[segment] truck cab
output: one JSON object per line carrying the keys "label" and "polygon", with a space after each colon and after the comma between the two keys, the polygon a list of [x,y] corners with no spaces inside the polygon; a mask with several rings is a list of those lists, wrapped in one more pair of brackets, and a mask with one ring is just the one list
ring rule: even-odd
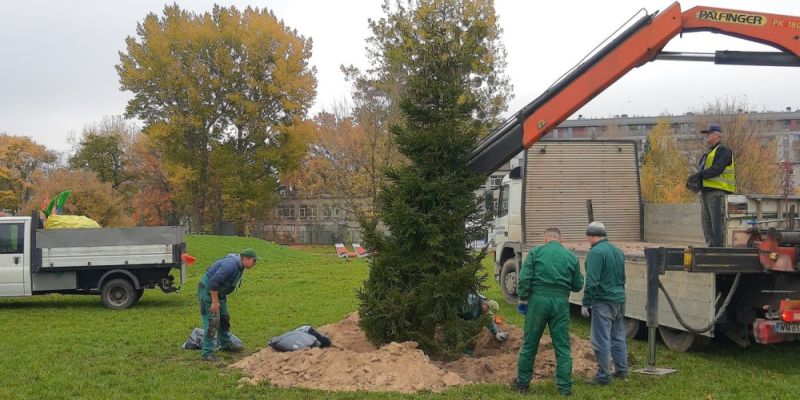
{"label": "truck cab", "polygon": [[522,190],[521,167],[517,166],[511,169],[510,173],[503,177],[499,194],[497,212],[493,224],[493,233],[495,244],[495,260],[494,278],[500,283],[505,299],[510,302],[516,301],[516,294],[517,270],[515,260],[521,251],[521,214]]}
{"label": "truck cab", "polygon": [[31,260],[30,241],[26,239],[26,232],[30,231],[31,218],[21,217],[1,217],[0,222],[0,296],[26,296],[31,295],[30,278],[30,264]]}

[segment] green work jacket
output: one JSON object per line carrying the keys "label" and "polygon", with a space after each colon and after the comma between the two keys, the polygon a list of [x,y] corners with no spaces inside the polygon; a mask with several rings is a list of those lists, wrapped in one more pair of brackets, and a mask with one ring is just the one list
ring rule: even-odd
{"label": "green work jacket", "polygon": [[551,241],[543,245],[532,248],[528,253],[520,271],[517,286],[517,293],[521,301],[527,301],[534,294],[549,297],[567,297],[570,291],[578,291],[582,288],[584,281],[577,258],[573,253],[566,249],[558,241]]}
{"label": "green work jacket", "polygon": [[624,256],[621,250],[605,239],[593,244],[585,262],[586,272],[586,282],[582,304],[586,307],[598,302],[624,303],[626,299],[625,294],[625,278]]}

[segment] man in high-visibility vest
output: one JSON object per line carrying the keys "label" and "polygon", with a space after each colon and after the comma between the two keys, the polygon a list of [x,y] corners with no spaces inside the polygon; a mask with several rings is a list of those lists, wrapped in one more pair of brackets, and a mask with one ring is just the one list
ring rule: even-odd
{"label": "man in high-visibility vest", "polygon": [[709,146],[708,150],[702,156],[698,165],[698,172],[689,177],[689,181],[694,181],[698,183],[697,187],[701,195],[701,212],[702,226],[705,239],[710,247],[724,247],[725,224],[724,219],[724,207],[725,195],[735,192],[735,173],[733,156],[730,148],[722,143],[722,130],[719,124],[712,124],[705,130],[701,131],[705,136],[706,142]]}

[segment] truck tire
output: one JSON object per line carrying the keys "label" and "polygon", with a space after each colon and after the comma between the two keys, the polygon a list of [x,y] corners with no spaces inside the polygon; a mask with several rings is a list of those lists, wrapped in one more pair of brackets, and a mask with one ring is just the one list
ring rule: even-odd
{"label": "truck tire", "polygon": [[623,322],[624,326],[626,339],[642,338],[642,329],[644,325],[640,320],[632,318],[625,317]]}
{"label": "truck tire", "polygon": [[500,285],[503,296],[506,302],[513,305],[516,305],[518,301],[518,297],[516,292],[517,276],[516,260],[513,257],[504,262],[500,275]]}
{"label": "truck tire", "polygon": [[141,299],[143,295],[145,288],[135,289],[135,299],[134,304],[139,302]]}
{"label": "truck tire", "polygon": [[710,341],[710,337],[700,335],[663,326],[659,326],[659,332],[667,348],[673,351],[680,352],[692,352],[701,351]]}
{"label": "truck tire", "polygon": [[110,309],[117,310],[127,309],[137,301],[137,294],[133,285],[128,279],[120,278],[108,280],[101,289],[101,299],[104,306]]}

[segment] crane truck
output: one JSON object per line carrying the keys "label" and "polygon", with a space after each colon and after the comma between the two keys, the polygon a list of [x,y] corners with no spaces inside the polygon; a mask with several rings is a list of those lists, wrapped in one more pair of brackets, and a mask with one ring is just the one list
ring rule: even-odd
{"label": "crane truck", "polygon": [[[495,278],[500,284],[508,301],[514,302],[516,276],[527,252],[542,232],[530,232],[531,221],[541,212],[560,213],[564,211],[549,209],[537,212],[530,205],[536,185],[529,179],[535,157],[531,156],[531,147],[581,107],[631,70],[657,59],[712,62],[716,64],[800,67],[800,17],[702,6],[683,11],[676,1],[663,11],[644,15],[607,44],[575,68],[479,143],[470,155],[469,165],[478,174],[489,174],[526,149],[523,165],[504,180],[509,186],[509,202],[518,199],[517,233],[511,231],[514,216],[508,211],[506,235],[517,240],[498,241],[495,253]],[[663,275],[664,293],[671,293],[678,299],[669,310],[659,310],[661,335],[668,347],[677,351],[700,350],[719,329],[740,344],[746,345],[752,340],[763,344],[800,339],[800,268],[797,255],[800,251],[800,233],[780,209],[788,207],[790,199],[779,200],[756,196],[728,196],[726,210],[729,222],[732,247],[721,248],[693,247],[673,247],[642,242],[627,251],[627,294],[631,303],[646,290],[646,266],[657,267]],[[779,52],[754,52],[720,51],[710,54],[664,52],[663,48],[674,36],[699,31],[714,32],[765,44],[776,48]],[[628,332],[633,335],[645,319],[642,299],[638,304],[626,307]],[[773,215],[785,224],[776,227],[774,220],[760,220],[766,215]],[[626,210],[632,214],[642,213],[637,204]],[[521,183],[515,195],[512,183],[514,177]],[[598,205],[603,202],[603,196],[592,199]],[[699,221],[684,221],[684,224],[699,225]],[[580,256],[582,250],[576,245],[574,251]],[[707,329],[692,329],[705,323]],[[720,297],[724,292],[726,301],[720,304]]]}
{"label": "crane truck", "polygon": [[127,309],[140,300],[145,289],[158,287],[166,293],[178,291],[172,271],[177,268],[180,273],[180,283],[184,284],[186,277],[186,265],[194,260],[185,254],[184,227],[163,227],[61,229],[43,229],[38,213],[34,212],[31,217],[19,216],[0,217],[0,297],[20,297],[55,293],[100,295],[103,306],[112,309]]}

